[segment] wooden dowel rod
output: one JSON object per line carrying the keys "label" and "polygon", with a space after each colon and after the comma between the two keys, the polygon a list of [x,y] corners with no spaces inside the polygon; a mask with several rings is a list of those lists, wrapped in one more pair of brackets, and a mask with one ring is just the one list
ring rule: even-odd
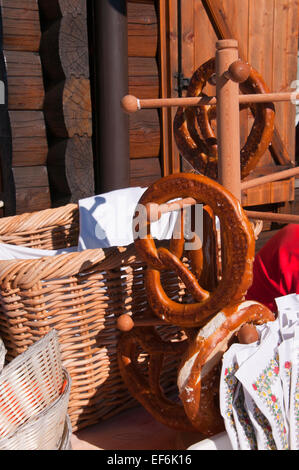
{"label": "wooden dowel rod", "polygon": [[[131,95],[127,95],[122,99],[121,104],[124,110],[129,113],[133,113],[141,109],[150,108],[175,107],[180,106],[194,106],[215,105],[217,104],[217,100],[215,96],[207,97],[185,97],[179,98],[147,99],[139,99]],[[277,102],[289,101],[299,99],[299,93],[285,92],[279,93],[256,94],[238,95],[239,104],[254,103]]]}
{"label": "wooden dowel rod", "polygon": [[274,221],[284,223],[293,223],[298,224],[299,222],[299,215],[287,214],[281,214],[268,212],[248,211],[246,210],[245,212],[248,218],[252,219],[265,220]]}
{"label": "wooden dowel rod", "polygon": [[141,109],[148,108],[174,107],[181,106],[191,106],[208,105],[216,104],[216,97],[192,97],[178,98],[144,99],[139,99],[132,95],[127,95],[122,99],[121,104],[123,108],[126,112],[131,113],[135,112]]}
{"label": "wooden dowel rod", "polygon": [[180,210],[196,204],[196,200],[190,196],[186,198],[182,199],[169,203],[162,204],[150,203],[146,205],[148,220],[152,222],[158,221],[162,214],[163,214]]}
{"label": "wooden dowel rod", "polygon": [[117,327],[120,331],[124,332],[129,331],[133,328],[135,327],[154,326],[158,326],[165,325],[165,321],[162,320],[158,318],[139,318],[133,320],[131,316],[127,314],[123,314],[118,318],[117,323]]}
{"label": "wooden dowel rod", "polygon": [[240,104],[247,103],[258,103],[273,102],[294,101],[299,98],[299,93],[293,92],[280,92],[276,93],[254,94],[239,95],[239,102]]}
{"label": "wooden dowel rod", "polygon": [[[248,211],[244,211],[249,218],[263,220],[268,220],[280,222],[285,223],[299,223],[299,215],[287,214],[281,214],[268,212]],[[156,208],[157,204],[153,204],[149,203],[147,207],[149,214],[155,214],[158,209],[159,216],[164,213],[176,211],[181,208],[191,206],[196,204],[196,200],[192,198],[186,198],[179,201],[161,205]],[[155,218],[155,217],[150,221],[158,220],[159,217]]]}
{"label": "wooden dowel rod", "polygon": [[241,181],[240,158],[240,129],[239,106],[239,86],[236,82],[229,80],[225,77],[225,72],[230,68],[231,64],[238,60],[238,41],[233,40],[220,40],[216,42],[216,80],[217,110],[217,137],[220,144],[218,146],[218,168],[219,182],[235,196],[240,202],[241,198]]}
{"label": "wooden dowel rod", "polygon": [[277,172],[264,176],[252,179],[247,181],[241,182],[241,189],[244,190],[261,185],[267,183],[277,181],[281,179],[289,178],[294,176],[299,175],[299,167],[295,167],[297,168],[293,168]]}

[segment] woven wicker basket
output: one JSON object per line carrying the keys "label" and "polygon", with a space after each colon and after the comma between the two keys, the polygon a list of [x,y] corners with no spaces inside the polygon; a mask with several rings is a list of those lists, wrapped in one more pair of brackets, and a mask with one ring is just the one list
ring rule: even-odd
{"label": "woven wicker basket", "polygon": [[62,367],[57,333],[53,330],[4,367],[0,376],[0,450],[58,450],[62,443],[66,420],[71,383],[69,373]]}
{"label": "woven wicker basket", "polygon": [[5,361],[6,352],[7,352],[4,344],[1,338],[0,339],[0,372],[2,371]]}
{"label": "woven wicker basket", "polygon": [[[120,314],[129,313],[135,316],[142,314],[147,307],[147,299],[143,283],[144,265],[136,255],[134,245],[124,248],[114,248],[89,250],[33,260],[18,260],[0,261],[0,334],[7,350],[7,360],[10,360],[24,351],[53,328],[58,332],[63,366],[69,371],[72,381],[68,411],[74,431],[112,416],[137,404],[128,391],[120,375],[117,363],[116,350],[119,333],[116,327],[116,320]],[[64,207],[0,219],[0,242],[26,246],[41,249],[55,249],[78,245],[79,224],[78,205],[70,204]],[[161,381],[166,393],[176,392],[176,359],[166,359]],[[180,298],[183,292],[182,287],[174,274],[166,273],[163,281],[165,289],[170,297],[174,299]],[[174,336],[174,328],[162,326],[160,331],[165,338]],[[146,366],[146,354],[143,360]]]}
{"label": "woven wicker basket", "polygon": [[68,415],[65,422],[65,424],[64,429],[59,450],[72,450],[71,438],[72,434],[72,429],[70,419]]}

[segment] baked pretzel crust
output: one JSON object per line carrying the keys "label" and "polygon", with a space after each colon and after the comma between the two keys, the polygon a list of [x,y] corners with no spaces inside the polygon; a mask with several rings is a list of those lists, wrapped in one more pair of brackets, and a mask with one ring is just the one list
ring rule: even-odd
{"label": "baked pretzel crust", "polygon": [[[205,105],[197,107],[178,108],[173,124],[175,140],[178,148],[183,157],[200,173],[216,180],[218,176],[218,160],[217,139],[211,125],[211,119],[216,117],[216,106]],[[255,167],[271,143],[274,127],[275,112],[273,103],[258,103],[249,106],[254,118],[253,124],[246,142],[240,152],[241,172],[241,179],[245,178]],[[192,76],[187,92],[188,97],[206,96],[203,92],[205,85],[215,72],[215,58],[211,58],[197,69]],[[242,94],[269,93],[269,89],[262,77],[254,68],[250,66],[250,73],[248,79],[239,85]],[[245,109],[248,105],[241,105],[239,109]]]}
{"label": "baked pretzel crust", "polygon": [[274,314],[266,307],[258,302],[252,301],[245,301],[223,309],[207,324],[198,332],[187,348],[178,371],[178,386],[180,393],[180,397],[187,415],[190,421],[196,429],[206,435],[214,435],[223,430],[224,426],[219,407],[219,387],[221,360],[224,353],[228,348],[231,341],[244,324],[251,323],[258,325],[275,320]]}
{"label": "baked pretzel crust", "polygon": [[[252,228],[238,200],[228,191],[215,181],[201,175],[185,173],[163,177],[152,185],[142,196],[139,203],[145,205],[151,202],[161,204],[176,198],[192,197],[198,202],[209,206],[215,215],[219,217],[222,232],[223,252],[224,264],[223,262],[222,278],[212,292],[208,292],[200,286],[196,278],[190,273],[188,274],[175,254],[164,248],[156,248],[154,241],[150,234],[150,221],[146,221],[146,238],[136,239],[135,246],[141,257],[148,265],[145,277],[145,283],[149,304],[153,312],[160,318],[175,325],[183,327],[200,327],[224,307],[241,300],[252,283],[252,267],[255,251],[255,243]],[[193,303],[185,304],[176,302],[170,299],[165,292],[161,283],[161,271],[171,268],[175,270],[197,301]]]}

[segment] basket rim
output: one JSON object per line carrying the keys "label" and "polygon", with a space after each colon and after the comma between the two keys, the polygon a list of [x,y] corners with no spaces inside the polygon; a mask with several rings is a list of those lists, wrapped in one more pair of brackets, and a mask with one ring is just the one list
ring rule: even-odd
{"label": "basket rim", "polygon": [[0,260],[0,283],[4,291],[8,287],[8,283],[12,282],[14,287],[21,287],[25,289],[31,289],[37,282],[72,276],[88,271],[101,263],[101,269],[104,271],[131,264],[141,261],[136,251],[134,243],[126,247],[115,247],[90,249],[52,256],[49,256],[36,259],[26,259]]}
{"label": "basket rim", "polygon": [[0,237],[8,233],[19,233],[26,232],[30,233],[43,228],[43,227],[62,226],[64,225],[73,219],[75,213],[79,213],[79,206],[75,203],[71,203],[66,205],[55,208],[49,208],[38,211],[28,212],[17,215],[0,218]]}

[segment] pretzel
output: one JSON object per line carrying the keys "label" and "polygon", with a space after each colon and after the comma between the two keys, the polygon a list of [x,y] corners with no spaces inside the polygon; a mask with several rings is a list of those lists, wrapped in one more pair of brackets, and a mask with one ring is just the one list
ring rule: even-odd
{"label": "pretzel", "polygon": [[[216,106],[206,105],[205,106],[191,107],[183,108],[179,107],[174,119],[174,134],[176,143],[179,150],[183,157],[198,171],[207,176],[217,180],[218,169],[218,163],[217,140],[210,121],[216,117]],[[241,150],[240,156],[241,166],[241,179],[245,178],[255,167],[262,156],[270,145],[274,129],[274,121],[275,113],[273,103],[250,104],[251,111],[254,117],[252,128],[246,142]],[[187,92],[187,96],[205,96],[203,90],[206,84],[212,77],[215,72],[215,58],[211,58],[197,69],[192,76]],[[264,93],[268,93],[269,89],[261,76],[254,68],[250,67],[250,71],[248,79],[244,82],[239,84],[241,92],[245,94]],[[244,109],[248,105],[241,105],[239,109]]]}
{"label": "pretzel", "polygon": [[[237,304],[221,311],[201,330],[193,329],[186,330],[188,338],[179,342],[163,341],[154,327],[137,327],[121,336],[117,351],[119,368],[124,381],[132,396],[158,421],[171,428],[187,432],[200,432],[207,436],[216,434],[224,429],[224,424],[219,409],[219,384],[221,359],[230,342],[248,321],[258,324],[274,320],[274,315],[268,309],[258,302],[251,301]],[[166,354],[183,358],[178,375],[178,385],[180,393],[181,403],[168,399],[160,386],[160,375]],[[137,345],[144,351],[148,353],[148,372],[146,375],[138,362]]]}
{"label": "pretzel", "polygon": [[[200,330],[185,352],[178,373],[178,386],[180,393],[180,397],[187,415],[191,423],[197,431],[209,436],[216,434],[224,430],[224,423],[220,413],[219,404],[219,387],[221,360],[224,353],[243,326],[249,323],[262,324],[275,319],[274,314],[266,307],[258,302],[250,301],[244,301],[233,306],[225,308]],[[252,341],[253,336],[250,330],[248,343]]]}
{"label": "pretzel", "polygon": [[[129,332],[122,334],[118,343],[117,353],[120,372],[127,387],[132,396],[142,404],[145,409],[156,419],[167,426],[178,430],[187,431],[196,431],[187,417],[182,404],[172,401],[166,397],[161,388],[159,379],[163,363],[164,356],[167,354],[176,357],[180,357],[186,349],[187,345],[186,339],[179,342],[163,341],[159,336],[154,327],[136,327]],[[136,350],[137,344],[144,351],[148,353],[149,359],[147,377],[142,370],[138,362],[138,355],[136,358]]]}
{"label": "pretzel", "polygon": [[[179,258],[178,251],[171,251],[163,247],[157,249],[149,231],[150,223],[148,219],[144,221],[145,227],[141,230],[148,234],[143,238],[135,239],[135,246],[141,257],[148,265],[145,276],[145,284],[149,305],[155,315],[165,321],[181,327],[201,327],[219,311],[223,308],[241,300],[252,282],[252,267],[255,251],[254,240],[252,228],[238,200],[228,191],[216,182],[202,175],[180,173],[162,178],[148,188],[141,198],[138,204],[145,205],[152,202],[162,204],[172,199],[190,196],[198,202],[209,206],[215,215],[219,216],[223,239],[223,258],[222,277],[215,289],[211,292],[201,287],[195,275],[189,271]],[[161,270],[174,270],[181,279],[194,298],[196,302],[187,304],[175,302],[166,295],[161,283]]]}

